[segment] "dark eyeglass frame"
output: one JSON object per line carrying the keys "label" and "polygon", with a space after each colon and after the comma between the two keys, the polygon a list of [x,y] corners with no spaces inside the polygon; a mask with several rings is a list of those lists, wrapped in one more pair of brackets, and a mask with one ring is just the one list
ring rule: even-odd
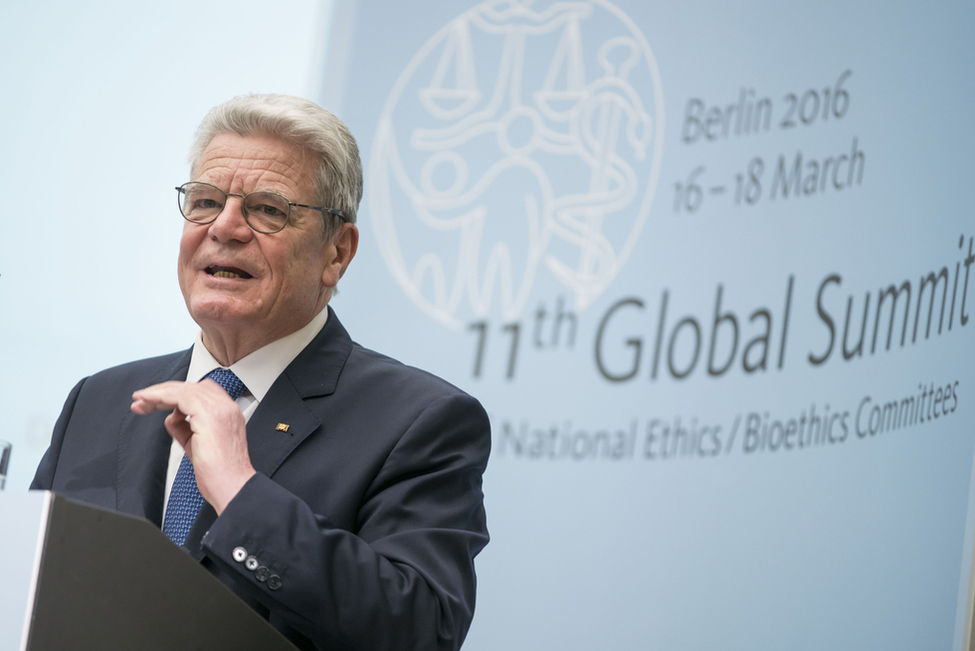
{"label": "dark eyeglass frame", "polygon": [[[298,207],[307,208],[336,216],[344,222],[348,221],[344,214],[341,210],[308,205],[289,201],[285,196],[273,191],[259,190],[245,195],[225,192],[217,186],[203,182],[188,182],[175,188],[178,193],[178,206],[181,214],[185,220],[193,224],[206,225],[214,222],[223,211],[223,207],[211,218],[203,221],[191,219],[183,212],[183,198],[187,193],[187,186],[196,185],[211,188],[224,195],[224,209],[226,205],[226,198],[232,196],[241,198],[241,211],[244,218],[249,227],[256,232],[264,234],[272,234],[277,233],[284,229],[291,221],[291,207]],[[289,206],[289,211],[282,226],[274,230],[264,230],[255,226],[251,221],[246,205],[246,199],[253,194],[266,194],[278,197]]]}

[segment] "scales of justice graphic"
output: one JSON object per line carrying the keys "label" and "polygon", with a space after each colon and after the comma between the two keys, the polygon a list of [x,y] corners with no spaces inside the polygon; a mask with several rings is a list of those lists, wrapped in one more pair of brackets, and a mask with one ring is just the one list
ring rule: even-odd
{"label": "scales of justice graphic", "polygon": [[582,310],[605,290],[632,251],[649,212],[662,156],[664,109],[659,75],[651,50],[636,25],[614,5],[596,0],[589,2],[483,2],[449,22],[421,48],[405,68],[388,97],[375,135],[368,180],[373,224],[380,250],[395,280],[417,306],[443,325],[459,329],[468,318],[481,318],[495,310],[505,320],[519,317],[543,273]]}

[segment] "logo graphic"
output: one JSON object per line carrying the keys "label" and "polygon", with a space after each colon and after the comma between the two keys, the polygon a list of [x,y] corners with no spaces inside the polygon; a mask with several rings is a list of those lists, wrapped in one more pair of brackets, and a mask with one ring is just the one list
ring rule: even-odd
{"label": "logo graphic", "polygon": [[371,215],[381,253],[396,280],[416,305],[442,324],[458,329],[469,318],[484,318],[496,310],[507,321],[518,318],[537,283],[553,283],[572,297],[575,309],[582,310],[605,290],[631,253],[648,214],[659,172],[664,116],[660,77],[648,43],[633,21],[612,4],[599,0],[540,3],[529,0],[488,0],[457,17],[431,38],[409,62],[387,99],[375,137],[369,172]]}

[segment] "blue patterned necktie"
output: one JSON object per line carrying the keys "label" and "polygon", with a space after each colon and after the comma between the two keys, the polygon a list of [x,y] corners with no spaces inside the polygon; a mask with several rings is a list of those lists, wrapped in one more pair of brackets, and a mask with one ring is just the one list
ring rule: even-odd
{"label": "blue patterned necktie", "polygon": [[[182,545],[194,522],[204,500],[197,486],[193,464],[184,453],[171,489],[163,526],[163,533],[178,545]],[[246,387],[234,373],[228,369],[218,368],[208,374],[204,379],[210,378],[225,389],[232,399],[236,400],[246,391]]]}

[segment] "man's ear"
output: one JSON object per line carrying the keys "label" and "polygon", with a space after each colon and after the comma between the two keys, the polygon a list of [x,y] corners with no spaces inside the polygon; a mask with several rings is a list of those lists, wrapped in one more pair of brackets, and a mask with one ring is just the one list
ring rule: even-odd
{"label": "man's ear", "polygon": [[325,286],[334,288],[347,269],[357,250],[359,235],[356,224],[344,223],[332,236],[327,246],[332,249],[333,257],[328,263],[323,271],[322,281]]}

